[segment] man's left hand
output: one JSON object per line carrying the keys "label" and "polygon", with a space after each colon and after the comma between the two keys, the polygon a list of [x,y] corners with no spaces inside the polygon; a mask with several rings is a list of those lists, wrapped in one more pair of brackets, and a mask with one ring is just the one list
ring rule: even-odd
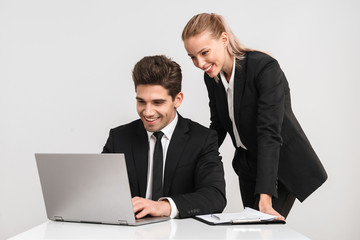
{"label": "man's left hand", "polygon": [[145,217],[146,215],[157,216],[170,216],[171,212],[171,206],[168,200],[155,201],[139,197],[134,197],[133,199],[132,197],[132,201],[134,212],[135,214],[136,212],[136,218],[139,219]]}

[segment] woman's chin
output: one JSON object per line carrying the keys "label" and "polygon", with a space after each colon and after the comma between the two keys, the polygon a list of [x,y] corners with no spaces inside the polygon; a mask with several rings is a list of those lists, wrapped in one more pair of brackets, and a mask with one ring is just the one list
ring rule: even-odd
{"label": "woman's chin", "polygon": [[213,72],[210,73],[206,72],[207,75],[211,78],[213,78],[217,76],[219,74],[217,74]]}

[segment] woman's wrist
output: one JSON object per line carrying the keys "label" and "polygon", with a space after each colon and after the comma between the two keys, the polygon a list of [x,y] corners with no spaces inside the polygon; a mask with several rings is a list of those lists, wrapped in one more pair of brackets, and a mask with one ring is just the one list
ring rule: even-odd
{"label": "woman's wrist", "polygon": [[259,209],[262,210],[260,209],[265,209],[272,208],[272,196],[268,194],[260,194]]}

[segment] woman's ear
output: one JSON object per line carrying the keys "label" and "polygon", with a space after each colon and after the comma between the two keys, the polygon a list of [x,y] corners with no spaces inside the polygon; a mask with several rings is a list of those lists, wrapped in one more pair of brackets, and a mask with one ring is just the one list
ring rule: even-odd
{"label": "woman's ear", "polygon": [[221,39],[225,47],[227,47],[227,46],[229,43],[229,38],[227,33],[225,32],[224,31],[221,35]]}

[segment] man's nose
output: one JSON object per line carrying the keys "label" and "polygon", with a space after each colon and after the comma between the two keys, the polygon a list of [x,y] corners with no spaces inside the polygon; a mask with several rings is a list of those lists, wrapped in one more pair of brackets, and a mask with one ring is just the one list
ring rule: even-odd
{"label": "man's nose", "polygon": [[154,115],[154,109],[152,105],[153,104],[147,104],[145,107],[144,111],[144,115],[146,116],[150,116]]}

